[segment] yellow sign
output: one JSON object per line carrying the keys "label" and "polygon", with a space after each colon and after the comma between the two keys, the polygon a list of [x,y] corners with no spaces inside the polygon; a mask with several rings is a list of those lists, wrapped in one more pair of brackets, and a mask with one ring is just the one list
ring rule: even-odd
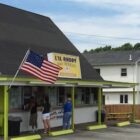
{"label": "yellow sign", "polygon": [[48,59],[49,61],[58,65],[61,67],[62,67],[62,69],[59,73],[58,77],[71,78],[81,78],[81,73],[80,64],[79,57],[77,56],[63,54],[57,53],[49,53],[48,55]]}

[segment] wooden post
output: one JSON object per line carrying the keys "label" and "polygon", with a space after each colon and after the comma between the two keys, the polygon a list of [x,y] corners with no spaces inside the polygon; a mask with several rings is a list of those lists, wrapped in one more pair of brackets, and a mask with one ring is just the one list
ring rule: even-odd
{"label": "wooden post", "polygon": [[8,140],[8,116],[9,102],[9,97],[8,94],[9,96],[8,90],[8,86],[4,86],[4,140]]}
{"label": "wooden post", "polygon": [[72,94],[71,98],[72,96],[72,122],[71,120],[72,124],[72,129],[74,130],[75,129],[74,122],[74,105],[75,107],[74,101],[75,103],[74,99],[75,91],[75,87],[72,87],[72,91],[71,96]]}
{"label": "wooden post", "polygon": [[100,87],[98,90],[98,125],[101,125],[101,112],[102,100],[102,96],[101,98],[102,93],[102,89]]}

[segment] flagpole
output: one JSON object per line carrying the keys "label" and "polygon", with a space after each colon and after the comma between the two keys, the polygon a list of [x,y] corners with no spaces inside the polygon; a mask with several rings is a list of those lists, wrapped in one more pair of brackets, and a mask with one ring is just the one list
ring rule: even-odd
{"label": "flagpole", "polygon": [[17,76],[22,65],[27,58],[30,52],[30,49],[28,49],[20,65],[19,66],[19,67],[14,76],[8,88],[9,91],[14,81]]}

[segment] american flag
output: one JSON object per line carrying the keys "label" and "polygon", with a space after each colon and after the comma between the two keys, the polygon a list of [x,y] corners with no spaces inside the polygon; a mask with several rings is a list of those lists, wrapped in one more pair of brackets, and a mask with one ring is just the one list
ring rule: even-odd
{"label": "american flag", "polygon": [[41,80],[42,80],[48,83],[53,84],[57,79],[59,71],[62,69],[61,67],[53,63],[46,60],[41,56],[32,51],[29,51],[29,53],[25,61],[21,65],[20,69],[24,71],[33,75]]}

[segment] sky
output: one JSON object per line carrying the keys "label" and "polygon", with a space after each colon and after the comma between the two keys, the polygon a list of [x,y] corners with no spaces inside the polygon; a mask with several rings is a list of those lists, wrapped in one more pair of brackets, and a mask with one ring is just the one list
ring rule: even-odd
{"label": "sky", "polygon": [[51,18],[52,20],[76,47],[80,52],[106,46],[106,45],[110,45],[113,47],[118,47],[128,42],[133,45],[138,42],[140,42],[140,0],[0,0],[0,3],[6,4],[12,6],[39,14],[46,16]]}

